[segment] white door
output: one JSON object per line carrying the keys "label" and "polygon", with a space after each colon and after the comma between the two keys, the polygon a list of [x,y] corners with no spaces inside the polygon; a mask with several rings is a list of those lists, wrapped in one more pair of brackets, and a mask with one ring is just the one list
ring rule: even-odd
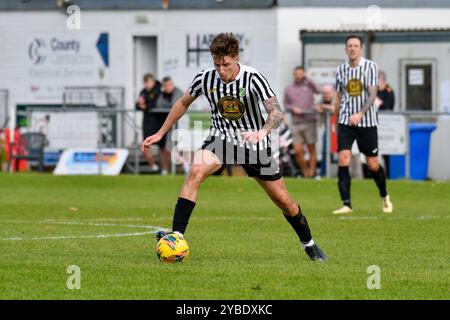
{"label": "white door", "polygon": [[143,87],[143,76],[148,73],[150,73],[154,75],[156,79],[158,79],[157,68],[157,37],[153,36],[137,36],[133,39],[134,45],[134,69],[133,98],[136,99],[140,91]]}

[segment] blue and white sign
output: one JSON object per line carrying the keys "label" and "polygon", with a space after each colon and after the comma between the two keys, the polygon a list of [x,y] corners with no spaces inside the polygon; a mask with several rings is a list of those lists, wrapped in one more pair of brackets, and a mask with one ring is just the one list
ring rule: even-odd
{"label": "blue and white sign", "polygon": [[56,34],[31,34],[25,44],[27,48],[23,48],[23,57],[25,66],[27,66],[27,77],[29,94],[32,100],[39,102],[51,102],[60,103],[62,98],[63,88],[66,86],[89,86],[102,85],[107,81],[109,66],[109,37],[107,33],[84,33]]}
{"label": "blue and white sign", "polygon": [[129,153],[127,149],[109,148],[111,149],[102,149],[100,154],[98,149],[69,149],[64,151],[53,173],[56,175],[95,175],[99,174],[106,175],[119,175],[124,165]]}

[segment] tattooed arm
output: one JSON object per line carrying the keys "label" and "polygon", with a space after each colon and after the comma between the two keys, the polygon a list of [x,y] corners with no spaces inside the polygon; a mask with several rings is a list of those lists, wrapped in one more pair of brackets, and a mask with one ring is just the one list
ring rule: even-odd
{"label": "tattooed arm", "polygon": [[262,129],[267,131],[267,133],[269,133],[274,129],[278,128],[279,125],[283,122],[284,118],[284,114],[276,97],[277,96],[273,96],[263,102],[265,108],[268,113],[268,117]]}
{"label": "tattooed arm", "polygon": [[377,86],[372,86],[370,87],[369,88],[369,92],[370,94],[363,107],[359,112],[350,116],[350,124],[355,126],[360,122],[362,118],[365,114],[370,108],[373,104],[377,96],[378,88]]}
{"label": "tattooed arm", "polygon": [[363,116],[370,108],[373,104],[377,96],[378,91],[378,87],[374,86],[372,86],[369,88],[369,92],[370,94],[363,107],[360,112],[361,112]]}
{"label": "tattooed arm", "polygon": [[274,96],[263,102],[265,108],[268,113],[268,117],[262,129],[256,132],[245,132],[243,135],[244,141],[249,141],[254,144],[255,144],[262,140],[266,136],[274,129],[278,128],[280,124],[284,121],[284,114],[276,97]]}

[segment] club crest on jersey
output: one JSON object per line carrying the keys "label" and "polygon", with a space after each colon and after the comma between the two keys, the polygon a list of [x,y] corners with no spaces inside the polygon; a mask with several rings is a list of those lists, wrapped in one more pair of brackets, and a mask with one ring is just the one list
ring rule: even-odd
{"label": "club crest on jersey", "polygon": [[238,99],[232,96],[225,96],[220,99],[218,103],[218,108],[221,115],[225,118],[229,120],[239,120],[243,116],[245,112],[245,108],[243,103]]}
{"label": "club crest on jersey", "polygon": [[352,79],[348,81],[347,86],[347,91],[350,96],[355,97],[359,96],[362,94],[363,88],[362,82],[358,79]]}

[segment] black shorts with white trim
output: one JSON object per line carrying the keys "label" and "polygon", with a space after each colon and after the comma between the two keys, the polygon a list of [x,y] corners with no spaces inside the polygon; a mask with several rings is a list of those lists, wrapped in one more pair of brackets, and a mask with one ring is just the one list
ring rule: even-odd
{"label": "black shorts with white trim", "polygon": [[215,154],[222,164],[236,164],[241,165],[249,177],[254,177],[266,181],[274,181],[282,178],[278,161],[272,156],[271,148],[267,148],[262,150],[250,148],[246,148],[244,145],[235,144],[231,141],[223,140],[219,137],[209,135],[205,140],[201,148],[203,150],[208,150]]}
{"label": "black shorts with white trim", "polygon": [[365,155],[369,157],[376,157],[378,154],[378,139],[377,128],[376,126],[370,127],[361,127],[339,124],[338,129],[338,151],[345,150],[351,150],[353,144],[356,139],[359,150]]}

